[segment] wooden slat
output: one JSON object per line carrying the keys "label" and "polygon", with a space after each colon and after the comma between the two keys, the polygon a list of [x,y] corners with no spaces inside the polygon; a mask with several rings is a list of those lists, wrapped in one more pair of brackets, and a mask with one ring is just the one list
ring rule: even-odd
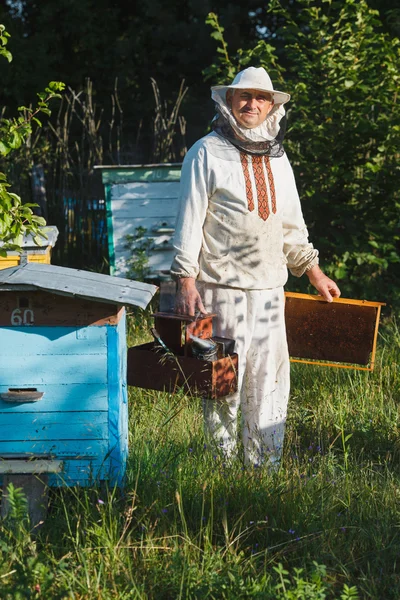
{"label": "wooden slat", "polygon": [[169,357],[155,351],[152,343],[128,348],[128,385],[149,389],[164,390],[174,392],[183,387],[187,392],[212,398],[222,397],[234,392],[237,388],[238,362],[237,353],[213,362],[209,362],[193,358],[181,356]]}
{"label": "wooden slat", "polygon": [[[34,290],[2,292],[0,287],[0,327],[12,326],[19,320],[23,321],[26,314],[28,326],[32,319],[35,326],[48,325],[52,327],[57,326],[100,326],[117,323],[122,316],[123,310],[115,304],[104,303],[58,295],[48,292]],[[25,304],[29,312],[25,313]]]}
{"label": "wooden slat", "polygon": [[318,295],[305,294],[301,293],[289,292],[285,292],[285,296],[287,299],[291,298],[301,300],[321,302],[325,304],[340,304],[361,306],[372,306],[374,307],[385,306],[386,304],[382,302],[373,301],[369,301],[362,299],[338,298],[333,298],[333,303],[328,303],[322,296]]}
{"label": "wooden slat", "polygon": [[67,440],[30,440],[17,442],[8,440],[0,440],[0,456],[7,454],[30,454],[34,455],[41,454],[48,454],[55,458],[69,458],[94,459],[101,460],[107,455],[109,447],[107,439],[77,440],[65,439]]}
{"label": "wooden slat", "polygon": [[[156,252],[149,257],[148,266],[150,268],[152,277],[157,273],[164,272],[168,273],[171,266],[174,252],[173,250],[167,250],[169,251]],[[117,257],[114,274],[117,276],[125,276],[127,272],[127,261],[130,257],[129,250],[124,252],[116,253]]]}
{"label": "wooden slat", "polygon": [[[10,412],[14,413],[27,412],[69,412],[106,411],[108,408],[108,391],[106,383],[98,384],[91,384],[85,383],[77,384],[73,384],[65,383],[51,385],[41,384],[40,388],[44,395],[40,401],[27,403],[13,404],[0,400],[0,412]],[[0,394],[8,392],[8,386],[0,385]]]}
{"label": "wooden slat", "polygon": [[129,201],[125,200],[114,200],[112,204],[114,227],[116,227],[116,223],[119,219],[123,219],[137,217],[156,217],[159,219],[168,219],[175,218],[178,210],[178,197],[173,198],[163,199],[153,199]]}
{"label": "wooden slat", "polygon": [[115,216],[115,224],[118,225],[118,230],[114,233],[114,237],[117,241],[118,237],[123,240],[123,236],[129,233],[134,233],[136,228],[141,227],[146,229],[146,235],[150,237],[156,235],[157,231],[164,222],[168,228],[175,228],[176,215],[172,215],[165,218],[154,216],[143,216],[135,214],[128,219],[119,219]]}
{"label": "wooden slat", "polygon": [[[48,485],[51,487],[78,486],[85,486],[97,484],[101,480],[110,480],[110,468],[109,459],[104,461],[92,460],[61,460],[62,468],[59,473],[48,473]],[[0,474],[0,486],[2,483],[3,478]],[[112,478],[110,482],[114,486]]]}
{"label": "wooden slat", "polygon": [[110,480],[110,464],[108,459],[104,460],[63,460],[63,470],[59,473],[49,475],[48,482],[51,487],[59,487],[79,485],[82,486],[92,485],[101,480]]}
{"label": "wooden slat", "polygon": [[117,206],[116,202],[146,201],[151,200],[152,203],[155,199],[160,199],[168,204],[170,199],[178,198],[179,194],[180,182],[130,182],[128,183],[111,185],[111,198],[114,206]]}
{"label": "wooden slat", "polygon": [[0,457],[0,474],[30,474],[51,473],[60,472],[64,461],[58,460],[32,460],[10,459],[2,460]]}
{"label": "wooden slat", "polygon": [[38,391],[43,391],[39,388],[41,384],[62,384],[66,382],[73,384],[86,383],[107,383],[107,355],[98,355],[77,355],[53,357],[49,357],[45,360],[38,355],[35,360],[30,356],[23,356],[19,357],[11,356],[1,361],[0,366],[0,385],[11,387],[38,387]]}
{"label": "wooden slat", "polygon": [[109,455],[111,474],[114,481],[118,485],[122,483],[122,478],[125,472],[128,449],[128,402],[126,382],[127,370],[127,350],[125,320],[120,322],[117,328],[110,328],[108,344],[108,380],[109,398],[108,423],[109,443],[110,451]]}
{"label": "wooden slat", "polygon": [[99,440],[108,438],[108,412],[76,413],[49,413],[18,413],[17,419],[14,413],[0,413],[0,438],[2,442],[13,441],[15,445],[14,452],[19,452],[18,443],[26,441],[37,441],[42,442],[51,440],[57,442],[61,440]]}
{"label": "wooden slat", "polygon": [[52,360],[57,360],[58,355],[105,355],[107,351],[107,329],[103,327],[87,327],[77,331],[75,327],[35,327],[1,327],[0,332],[0,357],[20,356],[41,356],[43,361]]}
{"label": "wooden slat", "polygon": [[134,165],[130,166],[99,166],[102,172],[102,179],[104,185],[118,184],[124,182],[129,183],[133,181],[180,181],[181,163],[166,163],[164,164]]}

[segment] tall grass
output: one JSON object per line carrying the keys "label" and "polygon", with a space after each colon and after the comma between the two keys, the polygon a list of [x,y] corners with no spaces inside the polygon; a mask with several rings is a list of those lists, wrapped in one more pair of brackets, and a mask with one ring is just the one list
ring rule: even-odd
{"label": "tall grass", "polygon": [[[227,465],[217,450],[205,444],[200,399],[130,388],[130,455],[125,490],[121,491],[100,485],[85,489],[52,491],[49,515],[41,530],[33,537],[26,522],[9,519],[0,527],[0,598],[148,599],[203,598],[313,599],[334,598],[371,598],[392,600],[400,598],[400,535],[399,400],[400,332],[392,322],[381,333],[377,365],[374,373],[297,365],[292,369],[292,389],[283,464],[278,472],[271,474],[264,468],[245,468],[239,458]],[[144,339],[143,323],[131,322],[130,339]],[[20,510],[17,496],[15,511]]]}

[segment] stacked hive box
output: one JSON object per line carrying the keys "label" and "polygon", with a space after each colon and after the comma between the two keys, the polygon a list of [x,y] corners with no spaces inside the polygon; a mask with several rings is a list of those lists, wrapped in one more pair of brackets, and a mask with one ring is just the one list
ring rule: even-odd
{"label": "stacked hive box", "polygon": [[92,480],[105,479],[120,485],[124,474],[127,452],[127,410],[125,310],[122,304],[146,307],[156,288],[149,285],[108,276],[47,265],[28,265],[0,271],[0,469],[2,473],[23,472],[20,461],[30,459],[38,465],[38,471],[54,473],[48,477],[50,485],[71,484],[86,484]]}

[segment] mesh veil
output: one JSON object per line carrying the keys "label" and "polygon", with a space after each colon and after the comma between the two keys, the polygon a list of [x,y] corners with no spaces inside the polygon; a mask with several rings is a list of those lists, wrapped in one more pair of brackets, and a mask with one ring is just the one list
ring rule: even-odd
{"label": "mesh veil", "polygon": [[271,158],[279,158],[284,154],[283,141],[286,129],[287,120],[286,115],[281,119],[279,132],[274,139],[262,141],[251,141],[239,137],[227,119],[221,111],[217,103],[216,108],[217,114],[212,123],[212,130],[229,142],[239,150],[248,154],[257,155],[265,155]]}

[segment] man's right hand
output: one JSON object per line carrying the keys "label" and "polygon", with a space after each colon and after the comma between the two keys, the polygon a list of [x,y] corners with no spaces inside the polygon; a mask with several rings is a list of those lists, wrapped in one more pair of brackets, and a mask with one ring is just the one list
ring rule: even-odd
{"label": "man's right hand", "polygon": [[205,314],[208,314],[204,307],[201,297],[196,287],[194,278],[182,278],[178,280],[178,287],[175,302],[175,313],[195,317],[198,312]]}

